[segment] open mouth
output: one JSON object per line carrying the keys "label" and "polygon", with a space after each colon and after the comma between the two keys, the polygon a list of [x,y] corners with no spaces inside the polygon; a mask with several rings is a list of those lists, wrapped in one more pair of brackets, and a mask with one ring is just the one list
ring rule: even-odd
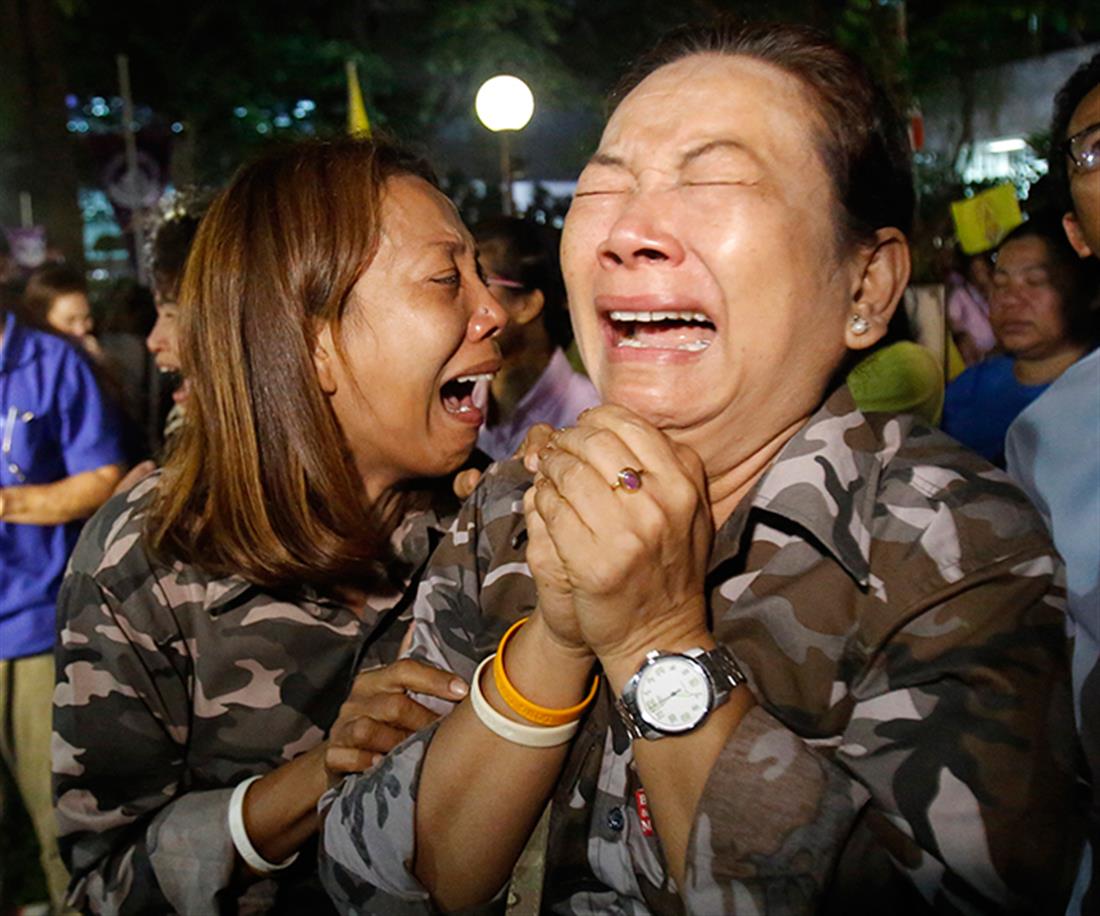
{"label": "open mouth", "polygon": [[164,384],[171,392],[172,399],[176,403],[183,403],[189,395],[190,386],[187,380],[177,368],[157,366],[157,370]]}
{"label": "open mouth", "polygon": [[495,371],[475,371],[457,377],[446,382],[441,386],[440,397],[444,410],[449,414],[464,422],[479,426],[484,421],[489,398],[489,387]]}
{"label": "open mouth", "polygon": [[697,353],[706,350],[711,344],[716,334],[716,325],[703,312],[683,310],[612,310],[605,314],[612,333],[612,345],[617,349],[658,350]]}

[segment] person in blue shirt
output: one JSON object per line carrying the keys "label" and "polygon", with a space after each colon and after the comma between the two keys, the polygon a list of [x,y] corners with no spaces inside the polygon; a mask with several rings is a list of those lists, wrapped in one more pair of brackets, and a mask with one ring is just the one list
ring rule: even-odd
{"label": "person in blue shirt", "polygon": [[1088,307],[1097,294],[1095,276],[1090,266],[1080,261],[1066,239],[1059,219],[1038,215],[1013,230],[999,246],[994,271],[991,304],[991,322],[1003,354],[969,367],[947,387],[942,424],[944,431],[999,466],[1004,467],[1005,436],[1011,422],[1057,378],[1096,344],[1096,316]]}
{"label": "person in blue shirt", "polygon": [[13,311],[0,302],[0,601],[0,766],[8,770],[34,825],[54,912],[61,912],[68,878],[57,851],[56,830],[50,791],[50,732],[56,597],[68,558],[78,535],[81,521],[92,514],[111,494],[124,469],[120,419],[111,403],[104,399],[85,356],[60,336],[32,329],[17,320]]}
{"label": "person in blue shirt", "polygon": [[[1077,888],[1067,913],[1072,916],[1100,911],[1100,747],[1100,350],[1095,350],[1064,373],[1041,398],[1020,414],[1007,433],[1007,471],[1019,482],[1045,518],[1066,565],[1067,611],[1074,625],[1073,684],[1077,722],[1092,783],[1090,807],[1090,849],[1081,866]],[[1055,98],[1049,159],[1054,193],[1059,196],[1065,233],[1077,254],[1095,267],[1100,266],[1100,57],[1098,53],[1074,72]],[[1100,302],[1094,302],[1094,315]]]}

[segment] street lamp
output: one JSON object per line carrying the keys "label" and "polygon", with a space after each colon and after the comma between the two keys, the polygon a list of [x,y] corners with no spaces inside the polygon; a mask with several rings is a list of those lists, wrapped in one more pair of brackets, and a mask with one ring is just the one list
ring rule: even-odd
{"label": "street lamp", "polygon": [[509,133],[521,130],[529,122],[534,110],[534,100],[530,88],[519,78],[508,75],[498,75],[489,79],[479,88],[475,100],[475,109],[478,117],[484,126],[501,136],[502,201],[505,215],[511,215],[514,207],[512,197],[512,180]]}

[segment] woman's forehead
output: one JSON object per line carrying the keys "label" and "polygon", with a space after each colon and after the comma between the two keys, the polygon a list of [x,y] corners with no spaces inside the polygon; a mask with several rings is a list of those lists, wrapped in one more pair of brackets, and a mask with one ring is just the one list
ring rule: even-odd
{"label": "woman's forehead", "polygon": [[716,123],[743,115],[750,111],[777,111],[802,115],[815,113],[812,102],[800,79],[777,66],[746,55],[706,53],[682,58],[655,70],[628,93],[611,117],[606,127],[611,131],[619,123],[640,117],[653,118],[654,114],[674,122],[686,123],[686,112],[691,112],[694,118]]}
{"label": "woman's forehead", "polygon": [[800,80],[775,65],[743,55],[705,53],[686,57],[657,69],[638,84],[623,100],[612,115],[605,130],[601,147],[629,140],[641,134],[665,146],[672,145],[691,135],[758,134],[762,132],[810,132],[811,122],[820,120],[809,94]]}
{"label": "woman's forehead", "polygon": [[446,240],[470,245],[469,234],[452,202],[431,184],[418,176],[403,175],[390,179],[387,183],[381,210],[383,238],[412,243],[438,242]]}

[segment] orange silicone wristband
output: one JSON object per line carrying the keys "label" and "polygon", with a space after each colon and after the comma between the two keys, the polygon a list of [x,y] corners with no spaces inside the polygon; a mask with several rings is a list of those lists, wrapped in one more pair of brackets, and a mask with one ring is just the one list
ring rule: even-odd
{"label": "orange silicone wristband", "polygon": [[599,686],[599,675],[594,678],[591,689],[583,701],[572,707],[555,709],[540,706],[524,698],[508,679],[503,662],[505,647],[515,631],[530,618],[524,617],[512,625],[501,638],[493,663],[494,682],[502,698],[509,708],[528,721],[544,726],[558,726],[570,723],[578,719],[588,705],[593,701]]}

